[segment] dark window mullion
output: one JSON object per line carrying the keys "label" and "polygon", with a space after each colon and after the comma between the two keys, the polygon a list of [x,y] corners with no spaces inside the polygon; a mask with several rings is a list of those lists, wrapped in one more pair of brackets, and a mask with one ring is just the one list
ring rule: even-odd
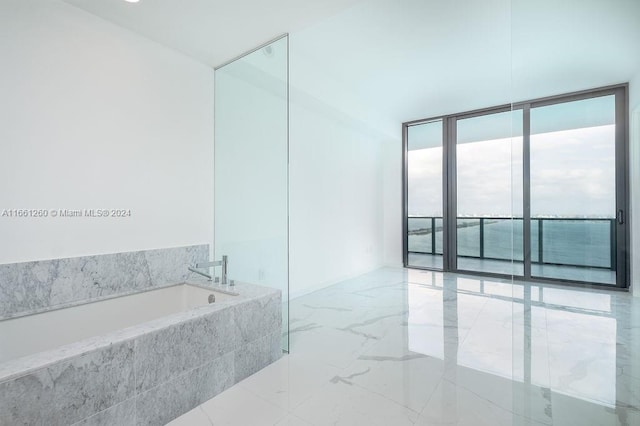
{"label": "dark window mullion", "polygon": [[[531,279],[531,225],[530,182],[530,105],[526,103],[523,107],[523,156],[522,160],[523,168],[523,232],[523,249],[524,279]],[[539,253],[540,259],[543,254]]]}
{"label": "dark window mullion", "polygon": [[408,267],[408,212],[408,167],[407,169],[408,161],[408,140],[407,136],[408,132],[408,125],[403,123],[402,128],[402,173],[403,188],[402,197],[403,210],[402,225],[402,231],[403,263],[404,267]]}
{"label": "dark window mullion", "polygon": [[445,178],[447,183],[444,189],[446,201],[445,205],[446,211],[443,220],[443,245],[446,249],[445,257],[447,262],[446,271],[457,272],[457,181],[456,177],[457,171],[456,157],[457,121],[457,117],[446,117],[445,122],[446,130],[444,144],[446,148],[445,155]]}
{"label": "dark window mullion", "polygon": [[[629,167],[628,160],[629,156],[628,131],[628,102],[625,87],[620,87],[615,92],[615,119],[616,131],[615,135],[616,141],[616,211],[616,233],[615,237],[616,245],[616,254],[615,258],[616,266],[616,286],[623,288],[627,286],[629,281],[628,248],[628,222],[629,218],[628,205],[628,190],[627,186],[628,182]],[[623,222],[621,225],[617,220],[619,211],[622,211]]]}

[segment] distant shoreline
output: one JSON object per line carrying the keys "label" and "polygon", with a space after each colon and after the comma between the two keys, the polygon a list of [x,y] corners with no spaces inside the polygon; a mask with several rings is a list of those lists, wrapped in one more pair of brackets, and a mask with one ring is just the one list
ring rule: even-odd
{"label": "distant shoreline", "polygon": [[[428,229],[424,229],[412,230],[408,231],[408,235],[427,235],[432,233],[434,231],[430,228]],[[465,222],[467,223],[458,224],[456,228],[459,229],[480,226],[480,222],[474,223],[476,222]],[[491,219],[486,219],[484,223],[485,225],[490,224],[499,223],[499,220]],[[435,228],[435,232],[443,231],[443,226],[438,226]]]}

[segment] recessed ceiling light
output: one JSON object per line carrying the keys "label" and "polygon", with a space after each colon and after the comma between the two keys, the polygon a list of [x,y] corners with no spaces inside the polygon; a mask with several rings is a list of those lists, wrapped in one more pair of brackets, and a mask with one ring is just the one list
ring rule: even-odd
{"label": "recessed ceiling light", "polygon": [[132,3],[136,3],[140,1],[141,0],[124,0],[127,2]]}

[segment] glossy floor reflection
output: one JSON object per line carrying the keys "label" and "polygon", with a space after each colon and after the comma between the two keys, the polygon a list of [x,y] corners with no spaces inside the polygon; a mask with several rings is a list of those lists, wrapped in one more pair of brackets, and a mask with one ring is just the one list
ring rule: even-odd
{"label": "glossy floor reflection", "polygon": [[[616,272],[606,268],[594,268],[532,263],[531,268],[532,277],[537,277],[605,284],[616,286]],[[492,273],[514,276],[523,276],[524,272],[523,262],[513,262],[509,260],[481,259],[469,257],[459,257],[457,267],[459,271]],[[442,255],[437,255],[413,253],[408,254],[408,264],[418,268],[442,269],[443,265]]]}
{"label": "glossy floor reflection", "polygon": [[529,284],[426,271],[385,268],[291,301],[291,354],[171,423],[175,425],[497,425],[640,425],[640,300],[624,293]]}

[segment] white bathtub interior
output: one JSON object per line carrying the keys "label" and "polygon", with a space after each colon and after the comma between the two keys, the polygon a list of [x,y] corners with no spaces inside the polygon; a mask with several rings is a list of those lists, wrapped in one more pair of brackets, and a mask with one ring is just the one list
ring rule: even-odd
{"label": "white bathtub interior", "polygon": [[209,296],[214,293],[216,304],[234,297],[234,295],[186,284],[174,286],[76,306],[17,318],[0,321],[0,363],[31,354],[51,349],[90,337],[107,333],[172,314],[185,311],[209,304]]}

